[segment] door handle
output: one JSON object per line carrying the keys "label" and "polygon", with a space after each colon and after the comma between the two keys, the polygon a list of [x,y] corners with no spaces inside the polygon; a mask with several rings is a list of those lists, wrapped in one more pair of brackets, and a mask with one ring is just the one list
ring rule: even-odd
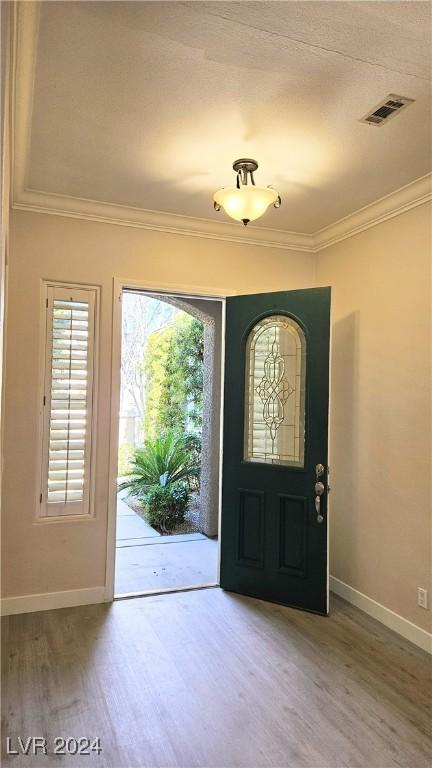
{"label": "door handle", "polygon": [[317,514],[317,521],[318,523],[322,523],[324,521],[324,517],[321,513],[321,508],[320,510],[321,504],[321,498],[318,494],[315,498],[315,507]]}
{"label": "door handle", "polygon": [[319,478],[323,475],[325,471],[325,467],[321,464],[317,464],[315,470],[316,476],[316,480],[314,488],[315,494],[315,507],[317,515],[317,521],[320,525],[324,520],[324,518],[321,512],[321,497],[325,491],[325,486],[323,482]]}

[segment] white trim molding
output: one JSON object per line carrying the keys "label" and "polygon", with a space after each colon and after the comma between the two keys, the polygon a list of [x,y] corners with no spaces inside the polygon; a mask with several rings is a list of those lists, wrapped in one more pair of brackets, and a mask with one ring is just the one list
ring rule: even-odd
{"label": "white trim molding", "polygon": [[[222,339],[221,360],[224,361],[225,325],[225,297],[233,294],[232,290],[222,295],[220,288],[214,291],[208,286],[199,288],[192,285],[175,286],[165,282],[157,283],[127,278],[113,277],[113,283],[111,369],[110,437],[109,445],[108,496],[108,519],[106,561],[106,600],[113,600],[115,589],[115,559],[117,511],[117,473],[118,453],[120,386],[121,324],[121,299],[123,290],[131,289],[140,290],[146,292],[168,293],[190,298],[209,299],[222,302]],[[220,539],[221,505],[222,451],[221,441],[219,456],[219,496],[218,500],[219,540]],[[223,424],[223,398],[221,398],[220,431],[222,436]],[[224,365],[222,361],[220,386],[223,393],[224,371]],[[220,564],[220,547],[218,547],[218,581]]]}
{"label": "white trim molding", "polygon": [[336,222],[320,230],[313,235],[315,251],[319,251],[345,239],[360,233],[389,219],[399,215],[417,206],[432,200],[432,174],[427,174],[391,193],[356,211]]}
{"label": "white trim molding", "polygon": [[432,174],[428,174],[313,234],[291,232],[256,226],[249,227],[247,232],[236,224],[137,208],[27,189],[20,190],[15,183],[12,207],[15,209],[136,228],[248,245],[268,247],[307,253],[315,253],[432,200]]}
{"label": "white trim molding", "polygon": [[249,245],[293,250],[298,252],[315,253],[346,238],[350,237],[432,199],[432,174],[428,174],[369,204],[341,219],[313,233],[294,232],[253,225],[246,229],[236,223],[151,210],[37,190],[29,188],[28,178],[35,69],[41,3],[13,3],[12,21],[12,152],[12,207],[21,210],[182,235]]}
{"label": "white trim molding", "polygon": [[29,159],[30,155],[34,84],[35,78],[41,4],[37,2],[31,2],[18,3],[14,2],[12,6],[12,23],[11,27],[12,63],[11,81],[12,99],[12,194],[14,198],[14,190],[20,191],[25,189],[27,185]]}
{"label": "white trim molding", "polygon": [[261,227],[249,227],[247,231],[238,224],[170,213],[130,207],[99,201],[67,196],[28,189],[19,190],[15,187],[14,192],[13,207],[21,210],[58,215],[70,218],[74,218],[168,233],[244,244],[309,252],[313,251],[313,239],[311,235]]}
{"label": "white trim molding", "polygon": [[206,286],[202,286],[190,283],[184,284],[161,281],[154,282],[147,280],[141,280],[128,278],[114,277],[114,288],[119,297],[123,290],[135,290],[149,294],[154,293],[158,296],[165,294],[182,298],[198,298],[204,300],[223,300],[228,297],[238,295],[238,291],[231,288],[225,288]]}
{"label": "white trim molding", "polygon": [[432,654],[432,634],[423,629],[342,581],[333,576],[330,576],[330,590],[369,615],[387,627],[430,654]]}
{"label": "white trim molding", "polygon": [[111,597],[107,597],[105,587],[88,588],[47,593],[32,594],[12,597],[6,597],[1,600],[1,615],[4,616],[78,606],[100,603],[110,601]]}

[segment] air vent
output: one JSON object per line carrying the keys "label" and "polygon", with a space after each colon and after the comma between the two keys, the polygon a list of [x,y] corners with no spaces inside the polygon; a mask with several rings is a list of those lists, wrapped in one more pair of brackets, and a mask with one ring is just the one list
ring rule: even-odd
{"label": "air vent", "polygon": [[396,95],[397,94],[389,94],[389,96],[382,102],[374,108],[374,110],[366,114],[360,121],[360,122],[378,126],[388,121],[395,115],[401,112],[406,107],[413,103],[414,99],[409,98]]}

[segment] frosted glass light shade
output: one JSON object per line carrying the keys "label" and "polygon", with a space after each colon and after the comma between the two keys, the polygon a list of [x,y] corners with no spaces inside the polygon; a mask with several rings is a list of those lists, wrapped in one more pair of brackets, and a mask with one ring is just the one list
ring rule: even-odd
{"label": "frosted glass light shade", "polygon": [[233,187],[222,188],[214,194],[214,202],[219,206],[232,218],[245,224],[258,218],[264,214],[268,207],[278,201],[278,193],[271,188],[248,185],[242,185],[240,189]]}

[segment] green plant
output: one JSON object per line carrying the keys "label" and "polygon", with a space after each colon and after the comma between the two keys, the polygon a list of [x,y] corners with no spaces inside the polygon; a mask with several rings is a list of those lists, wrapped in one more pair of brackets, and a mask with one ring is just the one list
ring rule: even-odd
{"label": "green plant", "polygon": [[161,402],[163,398],[163,394],[167,386],[167,362],[172,346],[173,325],[155,331],[149,335],[143,363],[145,371],[146,400],[144,422],[144,433],[148,439],[153,440],[165,429],[169,429],[171,425],[167,424],[164,415],[161,415]]}
{"label": "green plant", "polygon": [[[197,466],[201,466],[202,439],[201,436],[193,433],[188,433],[183,437],[185,448],[189,453],[193,461]],[[191,490],[199,490],[200,485],[199,480],[199,476],[188,478],[188,485]]]}
{"label": "green plant", "polygon": [[193,456],[197,464],[199,464],[201,457],[202,443],[202,439],[200,435],[193,433],[186,433],[183,437],[184,445],[185,449]]}
{"label": "green plant", "polygon": [[140,450],[136,450],[130,462],[130,470],[127,477],[119,486],[120,490],[127,490],[129,496],[134,496],[146,503],[146,509],[150,503],[152,515],[156,514],[158,502],[161,506],[161,516],[168,521],[162,525],[166,528],[170,524],[177,514],[184,514],[189,498],[189,491],[187,484],[190,480],[197,479],[199,475],[199,465],[188,448],[184,437],[175,436],[171,431],[153,440],[146,441],[144,448]]}
{"label": "green plant", "polygon": [[134,453],[134,449],[132,444],[128,443],[124,443],[119,446],[118,457],[118,477],[122,477],[125,475],[127,475],[130,470],[130,463]]}
{"label": "green plant", "polygon": [[163,532],[167,532],[172,529],[175,525],[184,521],[185,515],[190,499],[190,493],[189,489],[185,483],[180,482],[173,482],[167,485],[155,485],[150,487],[146,493],[145,498],[145,515],[150,525],[160,528]]}
{"label": "green plant", "polygon": [[200,431],[202,423],[203,381],[204,332],[203,323],[185,313],[181,313],[170,326],[160,329],[149,335],[145,358],[147,395],[144,427],[146,435],[153,437],[166,429],[181,435],[188,429]]}

